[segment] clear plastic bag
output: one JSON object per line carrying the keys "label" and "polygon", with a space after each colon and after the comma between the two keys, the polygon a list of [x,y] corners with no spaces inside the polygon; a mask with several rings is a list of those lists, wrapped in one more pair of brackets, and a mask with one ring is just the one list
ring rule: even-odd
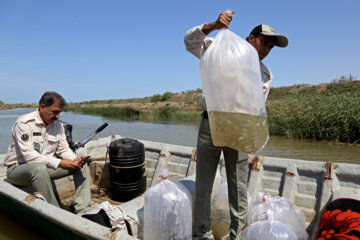
{"label": "clear plastic bag", "polygon": [[263,213],[270,209],[273,209],[277,213],[281,214],[284,212],[288,211],[291,207],[290,203],[289,202],[286,198],[278,197],[271,196],[270,194],[266,194],[262,192],[259,192],[256,198],[253,202],[248,210],[247,220],[248,224],[259,220],[263,220],[260,218],[263,217]]}
{"label": "clear plastic bag", "polygon": [[214,196],[211,201],[211,225],[210,227],[215,240],[220,239],[226,235],[229,231],[230,221],[230,214],[228,198],[228,187],[227,182],[225,182],[221,184],[219,189]]}
{"label": "clear plastic bag", "polygon": [[[211,204],[211,225],[210,227],[214,236],[215,240],[220,239],[221,239],[229,232],[230,222],[231,224],[230,217],[230,212],[228,198],[228,186],[227,182],[223,182],[213,198],[212,197]],[[248,192],[247,191],[248,205],[249,206],[252,200],[252,195]]]}
{"label": "clear plastic bag", "polygon": [[265,213],[269,211],[269,210],[273,212],[274,219],[283,223],[289,227],[296,235],[299,240],[305,240],[310,239],[305,229],[303,214],[298,215],[297,211],[301,212],[301,210],[293,208],[290,203],[287,199],[279,196],[273,196],[259,192],[257,198],[253,202],[249,209],[247,219],[248,225],[257,221],[261,221],[268,218],[268,217]]}
{"label": "clear plastic bag", "polygon": [[148,189],[145,193],[144,220],[144,239],[149,240],[184,240],[191,239],[192,229],[192,200],[189,191],[181,183],[167,179],[167,169],[162,169],[161,175],[165,178],[160,180]]}
{"label": "clear plastic bag", "polygon": [[209,47],[201,58],[200,67],[203,89],[206,99],[207,108],[209,116],[211,135],[215,146],[227,146],[243,152],[251,153],[255,153],[263,148],[266,144],[269,137],[267,119],[262,84],[258,53],[248,42],[227,29],[221,29]]}
{"label": "clear plastic bag", "polygon": [[265,213],[266,219],[257,221],[246,227],[242,234],[241,240],[260,240],[258,239],[267,240],[299,240],[295,234],[288,226],[281,222],[275,219],[270,210]]}

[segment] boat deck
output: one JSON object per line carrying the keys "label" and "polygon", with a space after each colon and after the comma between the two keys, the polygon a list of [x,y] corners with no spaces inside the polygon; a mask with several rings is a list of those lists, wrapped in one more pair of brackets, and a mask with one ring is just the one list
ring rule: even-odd
{"label": "boat deck", "polygon": [[[249,155],[249,166],[248,189],[251,195],[255,196],[259,191],[287,198],[291,204],[303,210],[305,216],[307,231],[312,240],[319,224],[319,218],[322,208],[330,201],[340,197],[360,198],[360,165],[320,162]],[[160,168],[164,166],[168,166],[170,179],[181,181],[188,189],[193,197],[195,186],[196,149],[189,147],[146,141],[141,141],[145,146],[145,152],[147,188],[159,180]],[[85,148],[77,150],[77,154],[91,155],[93,160],[90,164],[92,179],[93,206],[95,207],[103,201],[108,201],[113,204],[119,204],[134,221],[132,225],[135,237],[143,239],[143,213],[144,199],[142,195],[128,202],[122,203],[111,200],[110,179],[106,165],[108,164],[107,147],[112,141],[121,137],[116,135],[89,142]],[[74,188],[69,179],[56,180],[56,187],[62,202],[66,205],[70,204]],[[217,192],[222,182],[226,181],[226,176],[224,162],[221,157],[213,189],[213,195]],[[102,169],[106,169],[103,175]],[[100,192],[98,190],[101,183]]]}

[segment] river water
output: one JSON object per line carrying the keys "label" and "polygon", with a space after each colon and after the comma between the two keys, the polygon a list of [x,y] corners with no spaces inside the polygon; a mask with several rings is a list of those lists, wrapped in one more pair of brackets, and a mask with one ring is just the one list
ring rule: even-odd
{"label": "river water", "polygon": [[[78,114],[70,112],[62,112],[60,118],[62,121],[70,123],[73,127],[72,135],[75,142],[81,140],[89,135],[105,122],[110,125],[106,128],[95,137],[94,139],[115,134],[125,137],[151,141],[161,142],[179,145],[195,147],[198,129],[198,122],[159,121],[153,122],[129,121],[106,119],[102,117]],[[359,163],[360,157],[359,158],[360,146],[353,146],[322,142],[305,140],[298,140],[281,137],[271,136],[267,145],[259,154],[267,156],[328,162],[327,161],[351,163]],[[34,235],[31,239],[45,239],[43,236],[29,229],[24,225],[19,223],[5,213],[0,211],[0,239],[22,239]],[[6,153],[10,141],[12,124],[21,115],[35,110],[36,109],[20,108],[21,109],[0,110],[0,154]],[[14,226],[19,226],[20,231],[8,231]]]}
{"label": "river water", "polygon": [[[196,141],[198,130],[198,122],[157,121],[156,122],[124,121],[108,119],[98,116],[75,114],[71,112],[62,112],[60,118],[62,121],[70,123],[73,127],[72,135],[75,142],[81,140],[89,135],[105,122],[109,124],[104,130],[97,135],[94,139],[111,135],[116,134],[121,136],[144,140],[160,142],[186,146],[196,147]],[[267,145],[259,154],[268,156],[316,161],[327,161],[353,163],[359,163],[360,158],[359,156],[360,150],[359,146],[353,146],[315,141],[291,139],[284,137],[271,136]],[[21,115],[35,110],[36,109],[20,108],[21,109],[0,110],[0,154],[6,153],[10,140],[12,123]]]}

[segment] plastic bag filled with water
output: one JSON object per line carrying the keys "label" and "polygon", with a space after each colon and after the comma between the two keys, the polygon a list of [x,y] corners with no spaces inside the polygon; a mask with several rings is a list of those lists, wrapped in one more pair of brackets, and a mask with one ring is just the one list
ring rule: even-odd
{"label": "plastic bag filled with water", "polygon": [[209,116],[211,135],[215,146],[226,146],[244,152],[251,153],[255,153],[261,150],[266,144],[269,138],[267,118],[264,99],[259,59],[257,51],[248,42],[227,29],[221,29],[209,47],[201,58],[200,67],[201,79]]}
{"label": "plastic bag filled with water", "polygon": [[299,240],[308,240],[309,238],[305,228],[305,222],[304,217],[302,211],[291,206],[290,202],[286,198],[278,196],[273,196],[269,194],[264,194],[263,192],[259,192],[258,195],[251,205],[248,211],[247,219],[247,223],[250,225],[257,221],[262,221],[270,217],[265,213],[271,212],[273,218],[289,227],[295,234]]}
{"label": "plastic bag filled with water", "polygon": [[[223,182],[213,198],[211,200],[211,227],[212,233],[215,239],[221,239],[229,233],[230,229],[230,222],[231,224],[228,196],[228,186],[227,182]],[[248,206],[251,204],[252,198],[251,194],[247,191]]]}
{"label": "plastic bag filled with water", "polygon": [[286,225],[281,222],[274,219],[265,219],[267,220],[263,220],[255,222],[248,226],[242,233],[242,240],[294,240],[298,240],[298,239],[294,232]]}
{"label": "plastic bag filled with water", "polygon": [[181,183],[167,179],[167,169],[162,169],[161,175],[163,179],[160,180],[148,189],[145,193],[144,216],[144,239],[149,240],[180,240],[191,239],[192,233],[192,201],[190,193]]}

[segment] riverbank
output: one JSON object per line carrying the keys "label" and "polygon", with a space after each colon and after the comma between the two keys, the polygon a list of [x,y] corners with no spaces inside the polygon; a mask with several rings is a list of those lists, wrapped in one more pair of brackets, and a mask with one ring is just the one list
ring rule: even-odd
{"label": "riverbank", "polygon": [[343,77],[333,80],[333,82],[328,84],[312,85],[298,85],[291,88],[279,88],[271,90],[267,104],[269,128],[271,134],[281,136],[285,136],[302,139],[322,140],[355,144],[360,144],[360,80],[355,80],[351,75],[347,78]]}
{"label": "riverbank", "polygon": [[0,100],[0,110],[14,109],[17,108],[36,108],[39,106],[36,104],[27,104],[23,103],[17,104],[8,104],[2,103]]}
{"label": "riverbank", "polygon": [[[267,109],[270,134],[280,136],[285,136],[293,138],[319,140],[356,144],[360,144],[360,81],[354,80],[351,76],[348,78],[343,78],[335,80],[331,83],[316,85],[297,85],[288,87],[272,88],[266,105]],[[106,117],[122,119],[151,120],[168,120],[191,121],[200,121],[201,111],[197,103],[201,97],[201,90],[178,93],[173,93],[167,92],[162,95],[157,94],[152,97],[137,99],[121,100],[95,101],[71,104],[67,107],[67,111],[82,112],[80,113],[99,115]]]}
{"label": "riverbank", "polygon": [[77,113],[81,113],[91,115],[97,115],[109,118],[119,119],[126,120],[132,120],[155,121],[159,120],[176,121],[199,121],[201,117],[201,111],[188,111],[180,110],[175,108],[169,107],[150,109],[138,109],[130,107],[113,106],[101,107],[78,107],[68,106],[65,111],[69,111]]}
{"label": "riverbank", "polygon": [[[303,139],[321,140],[356,144],[360,144],[360,81],[351,76],[333,80],[331,83],[325,83],[317,85],[313,85],[307,84],[276,88],[271,88],[268,100],[266,104],[268,116],[270,134],[280,136]],[[126,99],[96,100],[77,103],[69,103],[65,109],[65,111],[101,116],[109,118],[133,120],[153,121],[160,120],[183,121],[199,121],[201,117],[201,110],[198,104],[202,94],[201,88],[194,90],[178,93],[166,92],[162,94],[155,94],[150,97]],[[20,105],[16,105],[8,104],[9,107],[24,107],[24,104]],[[34,104],[27,107],[38,107]]]}

